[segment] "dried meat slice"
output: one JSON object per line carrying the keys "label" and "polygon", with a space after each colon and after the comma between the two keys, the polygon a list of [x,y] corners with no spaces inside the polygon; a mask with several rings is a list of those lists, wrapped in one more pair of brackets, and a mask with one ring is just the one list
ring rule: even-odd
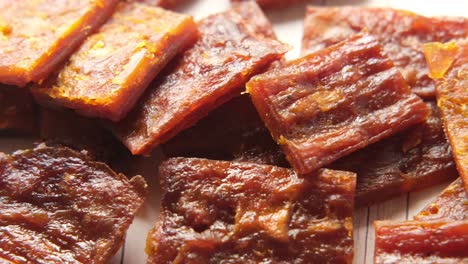
{"label": "dried meat slice", "polygon": [[[130,150],[134,154],[147,154],[157,145],[165,142],[181,131],[191,126],[212,110],[240,93],[245,83],[251,76],[267,67],[270,63],[280,58],[289,49],[283,44],[257,32],[264,31],[258,27],[253,17],[246,19],[238,7],[225,12],[209,16],[199,22],[200,38],[197,43],[169,66],[166,72],[155,80],[138,104],[125,119],[113,126],[113,131]],[[257,12],[262,13],[254,3],[247,3],[252,9],[257,7]]]}
{"label": "dried meat slice", "polygon": [[202,159],[172,158],[161,165],[160,172],[163,194],[161,217],[158,224],[149,234],[147,242],[148,263],[293,263],[351,263],[353,252],[352,227],[352,217],[355,174],[341,171],[321,170],[313,178],[307,179],[300,178],[293,170],[272,166],[237,162],[217,161]]}
{"label": "dried meat slice", "polygon": [[0,262],[27,263],[107,263],[123,243],[125,233],[136,213],[143,203],[146,192],[146,184],[142,177],[138,176],[128,180],[123,174],[117,174],[104,164],[91,161],[83,154],[64,148],[43,147],[30,150],[20,151],[10,155],[0,154],[0,238]]}
{"label": "dried meat slice", "polygon": [[436,199],[415,216],[414,217],[415,220],[421,220],[425,221],[430,220],[440,220],[447,219],[454,220],[468,220],[468,196],[463,186],[463,181],[459,178],[449,185],[442,193],[438,195]]}
{"label": "dried meat slice", "polygon": [[33,134],[36,129],[36,121],[35,106],[32,97],[28,91],[24,89],[19,89],[16,87],[0,85],[0,131],[3,132],[10,133]]}
{"label": "dried meat slice", "polygon": [[385,8],[351,7],[309,7],[306,14],[302,47],[303,54],[307,54],[337,43],[363,30],[368,32],[378,38],[383,47],[385,53],[393,60],[396,67],[398,67],[412,89],[417,95],[427,98],[433,98],[435,94],[434,83],[428,76],[428,71],[422,48],[423,43],[435,41],[445,42],[450,40],[468,37],[468,18],[425,17],[408,11]]}
{"label": "dried meat slice", "polygon": [[441,220],[439,221],[404,221],[400,222],[384,221],[378,221],[374,222],[375,230],[375,264],[383,263],[387,264],[394,263],[458,263],[468,263],[468,225],[468,221],[453,221]]}
{"label": "dried meat slice", "polygon": [[464,183],[465,188],[468,192],[468,93],[468,40],[457,42],[452,42],[444,44],[438,43],[427,44],[425,47],[425,53],[430,71],[430,76],[436,81],[436,91],[437,103],[441,111],[444,122],[446,134],[452,147],[452,151],[457,167],[459,173]]}
{"label": "dried meat slice", "polygon": [[163,151],[166,156],[175,157],[195,157],[222,160],[250,162],[261,164],[267,164],[285,167],[289,166],[280,148],[272,138],[252,103],[249,94],[243,94],[231,100],[209,113],[209,115],[187,130],[183,131],[163,145]]}
{"label": "dried meat slice", "polygon": [[190,16],[175,13],[140,3],[123,1],[119,4],[115,13],[95,34],[91,35],[72,57],[62,70],[41,84],[32,88],[33,93],[38,100],[44,104],[59,105],[74,109],[81,114],[92,117],[98,117],[117,121],[123,118],[131,109],[152,80],[167,63],[178,53],[182,51],[195,41],[197,34],[196,25]]}
{"label": "dried meat slice", "polygon": [[67,59],[89,34],[99,27],[113,12],[118,2],[117,0],[54,0],[20,1],[0,0],[0,83],[23,86],[32,81],[39,82],[45,79]]}
{"label": "dried meat slice", "polygon": [[356,35],[346,41],[288,63],[251,79],[247,84],[247,88],[259,113],[275,139],[282,147],[293,168],[301,174],[307,174],[328,164],[350,153],[382,139],[425,119],[429,110],[419,97],[412,93],[401,74],[393,64],[384,54],[377,40],[369,35]]}
{"label": "dried meat slice", "polygon": [[430,115],[425,121],[410,128],[366,147],[338,160],[330,165],[329,168],[351,171],[358,174],[357,181],[355,203],[359,206],[372,204],[401,194],[431,186],[458,176],[451,153],[451,148],[445,137],[439,110],[434,102],[425,102],[430,110]]}
{"label": "dried meat slice", "polygon": [[[274,9],[291,6],[298,3],[302,2],[306,2],[303,0],[256,0],[256,3],[263,8]],[[232,4],[233,3],[252,1],[253,0],[231,0]]]}
{"label": "dried meat slice", "polygon": [[171,9],[176,7],[182,4],[182,3],[189,2],[189,0],[133,0],[135,1],[157,6],[164,8]]}

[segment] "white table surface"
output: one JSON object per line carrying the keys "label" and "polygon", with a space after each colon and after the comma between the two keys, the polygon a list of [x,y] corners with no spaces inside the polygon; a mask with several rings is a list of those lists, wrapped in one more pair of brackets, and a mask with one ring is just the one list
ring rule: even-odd
{"label": "white table surface", "polygon": [[[354,263],[373,263],[374,239],[373,220],[388,219],[396,220],[409,219],[433,199],[449,182],[417,192],[413,192],[373,206],[356,209],[354,213],[354,228],[355,250]],[[110,263],[140,264],[146,263],[145,245],[147,233],[154,225],[158,217],[160,194],[158,179],[156,174],[158,165],[161,159],[161,153],[156,149],[151,157],[140,160],[136,173],[143,174],[149,183],[150,189],[150,194],[143,207],[136,217],[127,234],[125,243],[120,251],[114,257]],[[355,5],[393,7],[414,11],[424,15],[433,16],[439,15],[450,16],[468,16],[468,0],[367,0],[317,0],[309,2],[316,5]],[[268,11],[267,15],[273,23],[274,29],[281,41],[291,44],[295,48],[286,55],[289,60],[299,56],[300,44],[302,36],[304,12],[304,5],[299,5],[295,7],[278,11]],[[230,5],[229,0],[193,0],[178,11],[194,15],[197,20],[209,14],[218,12],[228,9]],[[31,141],[19,138],[0,138],[0,151],[11,152],[18,149],[31,147]]]}

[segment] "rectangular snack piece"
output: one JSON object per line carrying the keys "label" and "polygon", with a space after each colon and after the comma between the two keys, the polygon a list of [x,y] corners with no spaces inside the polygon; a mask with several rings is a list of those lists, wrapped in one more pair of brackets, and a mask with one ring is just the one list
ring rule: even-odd
{"label": "rectangular snack piece", "polygon": [[[149,152],[157,145],[165,142],[186,128],[191,126],[212,110],[240,93],[244,84],[251,76],[267,67],[270,63],[280,58],[288,49],[284,44],[272,39],[266,38],[259,31],[255,17],[245,18],[238,7],[225,12],[209,16],[198,23],[201,36],[194,46],[174,61],[161,76],[154,81],[138,104],[125,119],[113,126],[114,132],[130,150],[134,154],[145,154]],[[258,13],[263,16],[260,9],[253,3],[247,3],[252,9],[256,8]]]}
{"label": "rectangular snack piece", "polygon": [[45,79],[62,64],[77,47],[81,44],[84,39],[103,23],[113,12],[118,2],[117,0],[52,0],[22,1],[0,0],[0,83],[23,86],[30,82],[40,82]]}
{"label": "rectangular snack piece", "polygon": [[424,122],[414,125],[406,130],[370,145],[363,149],[344,157],[329,165],[330,168],[355,172],[358,176],[357,181],[355,201],[356,205],[361,206],[379,202],[397,195],[424,188],[457,177],[457,173],[451,153],[451,148],[445,137],[439,109],[434,102],[425,102],[430,110],[430,115]]}
{"label": "rectangular snack piece", "polygon": [[428,113],[428,109],[419,97],[412,93],[401,74],[393,65],[392,61],[386,57],[376,39],[368,35],[356,35],[348,40],[291,62],[252,78],[247,84],[247,90],[251,94],[253,102],[273,137],[282,147],[293,168],[301,174],[309,173],[326,165],[350,153],[382,139],[425,119]]}
{"label": "rectangular snack piece", "polygon": [[404,221],[400,222],[384,221],[375,221],[375,257],[374,255],[375,264],[406,263],[468,263],[468,221],[455,221],[441,220],[439,221]]}
{"label": "rectangular snack piece", "polygon": [[463,186],[463,181],[459,178],[448,186],[442,193],[437,196],[437,198],[414,217],[415,220],[441,220],[445,219],[449,220],[468,220],[468,196]]}
{"label": "rectangular snack piece", "polygon": [[425,17],[405,10],[398,10],[387,8],[350,7],[309,7],[306,14],[302,47],[302,53],[307,54],[337,43],[361,31],[366,31],[378,38],[383,47],[384,52],[394,61],[395,66],[399,69],[414,92],[421,97],[433,98],[435,94],[434,82],[429,78],[427,66],[423,52],[422,45],[427,42],[436,41],[446,42],[455,39],[468,37],[468,18]]}
{"label": "rectangular snack piece", "polygon": [[166,156],[175,157],[196,157],[223,160],[251,162],[261,164],[267,164],[285,167],[289,166],[280,148],[272,138],[252,103],[249,94],[243,94],[233,99],[214,110],[192,127],[183,131],[163,145],[163,151]]}
{"label": "rectangular snack piece", "polygon": [[321,170],[313,178],[307,179],[300,178],[293,170],[272,166],[250,163],[219,161],[200,159],[173,158],[163,163],[160,168],[160,173],[163,192],[162,208],[159,224],[149,233],[147,243],[148,263],[294,263],[351,263],[353,254],[352,223],[353,197],[355,184],[355,174],[341,171]]}
{"label": "rectangular snack piece", "polygon": [[17,87],[2,85],[0,83],[0,132],[10,133],[11,132],[25,134],[34,134],[36,127],[36,121],[35,106],[33,99],[28,90],[24,89],[18,89]]}
{"label": "rectangular snack piece", "polygon": [[452,151],[460,176],[464,182],[465,190],[468,191],[468,88],[468,40],[457,42],[452,42],[444,44],[438,43],[427,44],[424,48],[426,57],[430,71],[430,76],[436,81],[436,91],[437,103],[441,111],[446,134],[452,147]]}
{"label": "rectangular snack piece", "polygon": [[146,194],[146,184],[143,178],[138,176],[128,180],[123,174],[117,174],[104,164],[89,160],[87,156],[66,148],[41,147],[32,150],[18,151],[11,155],[0,154],[0,238],[0,263],[107,263],[123,243],[125,233],[143,202]]}
{"label": "rectangular snack piece", "polygon": [[41,84],[32,88],[33,93],[38,100],[44,104],[59,105],[74,109],[79,113],[86,116],[104,118],[116,121],[122,119],[135,104],[149,84],[165,65],[178,53],[185,49],[194,42],[197,36],[196,24],[190,16],[175,13],[140,3],[123,1],[119,3],[116,11],[110,19],[94,34],[90,36],[73,56],[63,69]]}

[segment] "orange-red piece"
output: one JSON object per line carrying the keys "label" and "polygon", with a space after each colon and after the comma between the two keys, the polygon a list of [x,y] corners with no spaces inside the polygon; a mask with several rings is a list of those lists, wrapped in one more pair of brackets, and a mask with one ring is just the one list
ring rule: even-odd
{"label": "orange-red piece", "polygon": [[427,66],[424,56],[422,45],[427,42],[436,41],[444,42],[468,37],[468,18],[426,17],[408,11],[385,8],[351,7],[308,7],[306,15],[302,48],[303,55],[337,43],[361,31],[366,31],[378,38],[383,47],[384,52],[394,61],[395,66],[399,69],[414,92],[421,97],[433,98],[435,94],[434,83],[429,77]]}
{"label": "orange-red piece", "polygon": [[[256,0],[257,4],[263,8],[275,9],[290,6],[296,4],[300,2],[306,2],[303,0]],[[232,0],[230,1],[234,3],[238,2],[242,2],[253,1],[251,0]]]}
{"label": "orange-red piece", "polygon": [[301,174],[307,174],[328,164],[339,158],[393,134],[425,119],[428,113],[428,109],[419,97],[412,93],[401,74],[385,54],[377,40],[369,35],[358,35],[343,42],[296,60],[252,78],[247,84],[247,89],[261,117],[265,122],[273,137],[282,147],[293,168]]}
{"label": "orange-red piece", "polygon": [[[258,16],[246,17],[240,5],[228,11],[209,16],[199,22],[200,38],[192,48],[187,51],[170,65],[166,71],[154,81],[142,99],[126,118],[113,127],[114,132],[130,150],[134,154],[146,154],[159,144],[163,143],[204,117],[209,112],[240,93],[248,79],[282,56],[288,49],[285,45],[275,40],[265,37],[263,27],[259,27],[257,22]],[[261,17],[263,14],[256,4],[252,2],[246,4]]]}
{"label": "orange-red piece", "polygon": [[48,77],[53,71],[57,70],[75,49],[81,44],[83,40],[103,23],[112,14],[118,1],[114,0],[46,0],[22,1],[0,0],[0,83],[23,86],[30,82],[40,82]]}
{"label": "orange-red piece", "polygon": [[311,179],[300,178],[293,170],[272,166],[250,163],[219,161],[200,159],[173,158],[163,163],[160,168],[161,183],[163,191],[162,209],[160,219],[156,227],[149,233],[147,243],[148,263],[347,263],[351,263],[353,255],[352,222],[353,200],[356,175],[348,172],[327,170],[320,170]]}
{"label": "orange-red piece", "polygon": [[35,106],[33,99],[28,90],[10,86],[0,85],[0,131],[8,133],[12,132],[24,134],[31,134],[35,132],[37,117],[35,111]]}
{"label": "orange-red piece", "polygon": [[404,221],[400,222],[384,221],[378,221],[374,222],[375,230],[375,264],[400,263],[468,263],[468,221],[436,220],[434,221]]}
{"label": "orange-red piece", "polygon": [[87,116],[104,118],[116,121],[122,119],[135,104],[149,84],[164,66],[178,53],[182,51],[194,42],[197,36],[196,26],[191,16],[174,13],[160,8],[139,3],[121,1],[113,15],[96,33],[90,36],[73,56],[63,69],[40,85],[32,88],[33,93],[38,100],[43,103],[63,106],[74,109],[79,113]]}
{"label": "orange-red piece", "polygon": [[452,42],[444,44],[440,43],[431,43],[424,46],[425,54],[430,71],[430,76],[436,81],[436,91],[437,103],[441,111],[444,122],[446,134],[452,147],[453,156],[455,160],[459,174],[463,181],[466,190],[468,191],[468,41],[466,40],[458,43]]}

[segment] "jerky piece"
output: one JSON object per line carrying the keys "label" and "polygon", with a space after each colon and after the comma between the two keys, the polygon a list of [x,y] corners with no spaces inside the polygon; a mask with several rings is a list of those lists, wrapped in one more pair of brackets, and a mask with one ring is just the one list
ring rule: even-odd
{"label": "jerky piece", "polygon": [[9,133],[10,132],[26,134],[32,134],[36,128],[36,124],[35,105],[29,92],[24,89],[19,89],[16,87],[0,85],[0,131]]}
{"label": "jerky piece", "polygon": [[375,38],[367,35],[357,35],[344,42],[291,62],[255,77],[247,83],[247,88],[260,115],[271,132],[273,137],[282,147],[293,168],[301,174],[309,173],[330,163],[337,159],[408,127],[423,120],[427,114],[427,108],[420,98],[412,93],[401,74],[384,54]]}
{"label": "jerky piece", "polygon": [[138,176],[128,180],[123,174],[117,174],[104,164],[91,161],[83,154],[64,148],[43,147],[32,150],[20,151],[10,156],[2,154],[0,160],[0,235],[0,260],[22,263],[107,263],[123,242],[126,231],[144,200],[146,184],[142,177]]}
{"label": "jerky piece", "polygon": [[348,172],[325,170],[319,170],[313,179],[301,179],[293,170],[271,166],[245,163],[197,159],[175,158],[167,161],[161,165],[160,171],[163,193],[161,218],[156,228],[150,231],[147,241],[148,263],[316,263],[351,263],[353,252],[352,229],[352,216],[355,175]]}
{"label": "jerky piece", "polygon": [[441,111],[446,133],[451,145],[453,154],[457,167],[459,173],[464,183],[465,188],[468,192],[468,88],[468,41],[457,43],[454,42],[445,44],[438,43],[428,44],[425,48],[425,53],[430,69],[430,76],[435,79],[436,85],[436,89],[437,103]]}
{"label": "jerky piece", "polygon": [[252,103],[249,94],[244,94],[233,99],[211,112],[208,116],[201,120],[194,126],[180,133],[172,139],[163,145],[163,151],[165,155],[173,157],[194,157],[207,158],[219,160],[242,161],[287,167],[288,163],[285,159],[284,155],[279,147],[273,139],[261,119]]}
{"label": "jerky piece", "polygon": [[135,0],[135,1],[157,6],[164,8],[171,9],[176,7],[182,4],[182,3],[189,2],[189,0]]}
{"label": "jerky piece", "polygon": [[444,219],[461,220],[468,220],[468,196],[464,189],[462,180],[459,178],[448,186],[436,199],[436,200],[427,206],[413,218],[416,220],[440,220]]}
{"label": "jerky piece", "polygon": [[384,52],[393,60],[395,65],[401,72],[412,89],[417,95],[431,99],[435,95],[434,82],[428,77],[428,71],[422,48],[422,44],[433,41],[440,41],[444,42],[459,38],[464,38],[468,36],[468,18],[428,18],[408,11],[385,8],[345,7],[330,7],[326,8],[316,7],[309,7],[306,15],[302,48],[304,54],[316,51],[344,40],[363,30],[377,37],[382,44]]}
{"label": "jerky piece", "polygon": [[196,33],[196,26],[191,17],[138,3],[132,2],[120,2],[113,16],[99,31],[88,38],[61,71],[41,85],[32,88],[35,97],[44,103],[60,105],[74,109],[81,114],[88,116],[105,118],[117,121],[124,117],[133,106],[151,81],[167,63],[178,53],[195,41]]}
{"label": "jerky piece", "polygon": [[382,221],[375,221],[375,264],[386,263],[455,263],[468,263],[468,257],[468,221],[442,221],[404,221],[400,222]]}
{"label": "jerky piece", "polygon": [[[256,0],[256,3],[263,8],[271,8],[271,9],[275,8],[275,9],[283,7],[287,7],[301,2],[306,2],[303,0]],[[231,0],[232,3],[243,2],[251,1],[253,0]]]}
{"label": "jerky piece", "polygon": [[54,71],[59,68],[60,64],[80,45],[85,38],[102,24],[113,13],[118,0],[50,0],[22,1],[0,0],[0,83],[4,83],[23,86],[32,81],[39,82],[45,79]]}
{"label": "jerky piece", "polygon": [[425,121],[406,130],[375,143],[349,155],[331,164],[330,168],[355,172],[358,176],[355,201],[357,205],[369,205],[392,197],[400,194],[431,186],[435,184],[440,183],[457,176],[455,165],[451,153],[451,148],[445,137],[439,110],[434,102],[425,102],[431,111],[430,115]]}
{"label": "jerky piece", "polygon": [[[165,142],[186,128],[190,127],[212,110],[240,93],[245,82],[253,75],[281,57],[288,50],[284,45],[275,40],[268,39],[258,33],[257,23],[246,19],[236,8],[226,12],[209,16],[199,22],[199,29],[201,36],[197,43],[174,62],[163,75],[156,79],[137,106],[127,117],[113,127],[114,132],[130,150],[134,154],[147,154],[157,145]],[[261,12],[252,2],[247,4]]]}

